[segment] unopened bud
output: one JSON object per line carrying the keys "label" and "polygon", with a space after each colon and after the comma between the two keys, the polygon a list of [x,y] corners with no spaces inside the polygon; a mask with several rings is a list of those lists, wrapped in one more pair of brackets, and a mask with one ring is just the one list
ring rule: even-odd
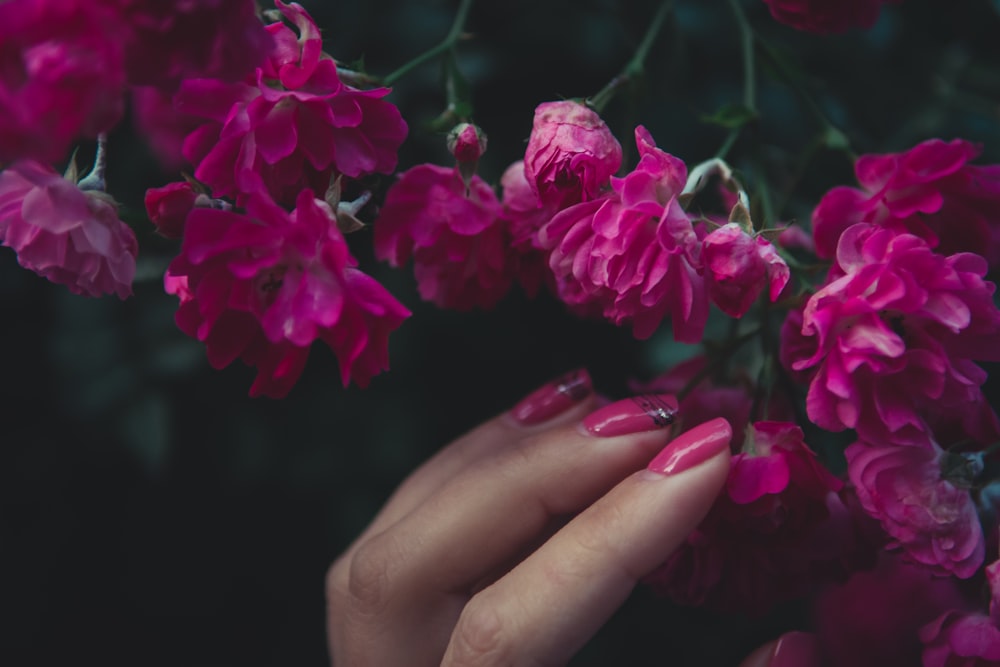
{"label": "unopened bud", "polygon": [[459,123],[448,133],[447,144],[448,150],[454,155],[458,163],[474,163],[480,158],[487,148],[487,136],[478,126],[468,123]]}

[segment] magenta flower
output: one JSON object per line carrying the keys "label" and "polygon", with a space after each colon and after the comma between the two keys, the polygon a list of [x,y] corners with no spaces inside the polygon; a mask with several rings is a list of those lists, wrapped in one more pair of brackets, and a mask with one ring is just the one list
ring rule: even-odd
{"label": "magenta flower", "polygon": [[135,235],[129,227],[118,218],[117,207],[113,200],[102,192],[82,190],[47,166],[33,161],[18,161],[0,173],[0,243],[15,250],[20,265],[56,283],[66,285],[72,293],[93,296],[114,293],[123,300],[131,295],[138,247]]}
{"label": "magenta flower", "polygon": [[112,127],[122,116],[125,79],[122,45],[118,35],[122,28],[117,15],[99,3],[76,0],[35,0],[31,2],[0,2],[0,119],[0,164],[23,159],[56,162],[66,159],[74,142],[82,138],[91,139]]}
{"label": "magenta flower", "polygon": [[375,223],[374,241],[376,257],[400,267],[412,258],[420,296],[442,307],[466,310],[476,307],[490,308],[506,294],[512,283],[512,268],[509,259],[509,235],[501,217],[502,209],[492,189],[476,175],[471,178],[468,191],[457,169],[423,164],[404,172],[388,191],[384,204]]}
{"label": "magenta flower", "polygon": [[945,611],[963,605],[964,601],[954,578],[938,577],[923,567],[908,563],[884,551],[874,570],[854,572],[846,582],[832,584],[824,588],[815,599],[812,616],[829,665],[840,667],[913,667],[920,664],[920,657],[923,646],[918,635],[920,628]]}
{"label": "magenta flower", "polygon": [[353,178],[372,173],[391,173],[396,167],[398,149],[406,135],[407,127],[396,107],[383,99],[390,91],[386,88],[359,90],[341,82],[334,61],[323,53],[319,28],[300,5],[275,3],[298,28],[299,34],[280,22],[266,26],[276,45],[264,65],[243,83],[227,84],[211,79],[184,80],[174,101],[179,111],[209,120],[185,139],[184,156],[197,166],[194,176],[211,187],[215,197],[236,196],[265,187],[278,202],[292,204],[303,187],[324,193],[336,172]]}
{"label": "magenta flower", "polygon": [[148,217],[159,233],[168,238],[178,239],[182,237],[185,223],[187,216],[195,207],[199,194],[190,183],[183,181],[168,184],[160,188],[153,188],[147,189],[144,202]]}
{"label": "magenta flower", "polygon": [[941,451],[938,447],[880,446],[859,442],[847,447],[848,474],[863,507],[868,514],[879,521],[891,540],[887,548],[900,549],[909,560],[925,566],[939,574],[953,574],[961,578],[971,577],[983,563],[985,552],[984,538],[975,507],[967,489],[957,485],[943,475],[941,467]]}
{"label": "magenta flower", "polygon": [[178,112],[173,106],[172,96],[152,87],[134,87],[132,91],[131,103],[132,116],[136,131],[146,142],[161,166],[170,171],[180,171],[187,163],[181,151],[185,137],[202,124],[199,119]]}
{"label": "magenta flower", "polygon": [[263,60],[272,47],[272,39],[258,18],[255,0],[103,0],[105,4],[114,5],[128,27],[122,34],[126,47],[126,67],[129,84],[141,86],[154,86],[168,92],[174,91],[182,79],[196,77],[215,78],[233,81],[241,79]]}
{"label": "magenta flower", "polygon": [[547,284],[555,293],[555,288],[548,262],[548,254],[542,247],[538,239],[538,230],[553,217],[557,210],[554,204],[543,205],[531,187],[525,175],[523,161],[516,161],[505,170],[500,180],[502,195],[503,217],[508,225],[515,265],[514,272],[516,279],[530,296],[536,295],[542,284]]}
{"label": "magenta flower", "polygon": [[970,613],[952,610],[945,613],[921,629],[920,638],[925,645],[922,663],[924,667],[1000,667],[1000,628],[986,615],[979,613]]}
{"label": "magenta flower", "polygon": [[853,527],[846,509],[837,495],[843,484],[821,465],[804,441],[802,431],[794,424],[782,422],[755,422],[748,432],[748,441],[733,458],[725,492],[719,496],[706,518],[677,551],[646,581],[678,603],[753,614],[765,613],[773,604],[801,596],[820,581],[842,571],[842,563],[854,544]]}
{"label": "magenta flower", "polygon": [[542,202],[561,208],[596,197],[608,185],[610,177],[617,172],[622,160],[622,148],[598,114],[582,103],[570,100],[541,103],[535,110],[533,126],[524,158],[526,179]]}
{"label": "magenta flower", "polygon": [[598,308],[606,318],[620,325],[631,321],[636,338],[649,338],[666,315],[671,317],[675,340],[683,342],[700,342],[708,313],[708,293],[702,273],[701,244],[690,219],[677,200],[685,184],[686,168],[682,161],[658,149],[646,129],[640,126],[634,131],[641,161],[634,170],[623,178],[612,178],[612,191],[596,199],[565,208],[539,230],[539,243],[550,252],[550,263],[560,298],[570,306]]}
{"label": "magenta flower", "polygon": [[826,258],[833,257],[841,233],[856,222],[868,222],[921,237],[940,254],[949,255],[959,252],[973,252],[986,257],[992,269],[1000,268],[1000,165],[976,166],[967,164],[981,153],[981,147],[959,138],[948,143],[932,138],[903,153],[861,156],[854,167],[861,189],[841,186],[830,190],[821,200],[812,217],[817,255]]}
{"label": "magenta flower", "polygon": [[808,299],[799,328],[796,317],[790,317],[782,332],[782,358],[794,372],[811,371],[807,411],[812,422],[829,431],[855,428],[862,440],[881,443],[928,444],[929,422],[955,418],[968,429],[967,436],[984,442],[996,437],[996,417],[980,392],[987,375],[972,360],[997,360],[1000,354],[996,341],[1000,330],[1000,314],[993,302],[994,285],[983,280],[987,267],[982,257],[964,252],[947,257],[934,253],[922,238],[860,223],[843,232],[828,284]]}
{"label": "magenta flower", "polygon": [[187,218],[181,254],[171,263],[165,278],[166,291],[181,298],[175,321],[185,333],[205,343],[210,365],[222,369],[238,357],[258,371],[249,395],[281,398],[288,393],[303,370],[312,343],[318,338],[328,345],[338,357],[343,385],[352,380],[365,387],[373,376],[388,368],[388,336],[410,313],[375,280],[358,270],[329,206],[305,190],[298,197],[295,210],[290,214],[260,194],[247,195],[245,214],[207,208],[195,208]]}
{"label": "magenta flower", "polygon": [[769,285],[769,299],[775,302],[790,278],[789,268],[769,241],[761,236],[750,236],[738,223],[728,223],[708,234],[703,240],[702,255],[710,295],[713,301],[723,312],[732,317],[739,318],[744,315],[766,286]]}
{"label": "magenta flower", "polygon": [[841,33],[853,28],[870,28],[877,20],[883,4],[900,2],[902,0],[840,0],[833,2],[829,0],[764,0],[775,20],[799,30],[817,33]]}

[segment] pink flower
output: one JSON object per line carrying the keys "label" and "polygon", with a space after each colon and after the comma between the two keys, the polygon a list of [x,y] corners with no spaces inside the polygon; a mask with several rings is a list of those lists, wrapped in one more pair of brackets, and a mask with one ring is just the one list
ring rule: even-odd
{"label": "pink flower", "polygon": [[922,645],[918,635],[919,629],[945,610],[963,605],[964,601],[953,578],[936,577],[925,568],[904,562],[884,552],[875,570],[855,572],[845,583],[831,585],[823,589],[815,599],[812,616],[830,667],[913,667],[920,664]]}
{"label": "pink flower", "polygon": [[164,168],[171,171],[178,171],[187,163],[181,151],[185,137],[202,124],[198,119],[181,113],[174,109],[171,96],[154,87],[133,87],[132,92],[132,116],[136,131],[147,143],[155,157]]}
{"label": "pink flower", "polygon": [[861,156],[854,167],[861,189],[842,186],[833,189],[822,198],[812,216],[817,255],[826,258],[833,257],[840,233],[857,222],[866,222],[913,234],[925,239],[938,253],[949,255],[959,252],[973,252],[985,256],[993,269],[1000,267],[1000,165],[974,166],[967,164],[981,153],[981,147],[959,138],[948,143],[932,138],[903,153]]}
{"label": "pink flower", "polygon": [[925,645],[922,663],[924,667],[1000,667],[1000,628],[986,615],[979,613],[969,613],[952,610],[945,613],[921,629],[920,638]]}
{"label": "pink flower", "polygon": [[540,104],[535,111],[533,127],[525,154],[525,174],[529,183],[542,202],[555,204],[559,208],[594,198],[608,185],[609,179],[619,168],[622,158],[622,148],[598,114],[580,102],[566,100]]}
{"label": "pink flower", "polygon": [[782,422],[757,422],[752,425],[742,452],[733,456],[726,486],[707,516],[677,551],[646,581],[679,603],[754,614],[766,612],[773,604],[801,596],[822,579],[840,573],[845,556],[854,545],[853,525],[837,493],[843,485],[819,463],[803,440],[802,430],[793,424]]}
{"label": "pink flower", "polygon": [[516,278],[530,296],[535,296],[543,283],[548,285],[555,291],[552,275],[548,265],[548,254],[542,247],[538,239],[538,231],[544,223],[548,222],[558,210],[553,204],[543,205],[532,189],[525,175],[523,161],[517,161],[507,168],[501,178],[503,217],[508,224],[511,238],[511,247],[514,257],[515,266],[514,271]]}
{"label": "pink flower", "polygon": [[560,298],[570,306],[599,308],[605,317],[619,325],[631,321],[636,338],[649,338],[666,315],[671,317],[675,340],[683,342],[700,342],[708,313],[708,294],[702,273],[701,246],[691,220],[677,199],[685,184],[686,168],[683,162],[657,148],[646,129],[640,126],[635,131],[640,161],[635,170],[623,178],[612,178],[612,191],[596,199],[573,205],[563,210],[539,230],[539,243],[550,252],[550,263]]}
{"label": "pink flower", "polygon": [[263,60],[272,46],[271,38],[257,17],[255,0],[100,0],[115,7],[128,27],[122,34],[126,45],[127,58],[125,62],[129,83],[133,85],[157,87],[171,93],[182,79],[196,77],[240,80]]}
{"label": "pink flower", "polygon": [[451,130],[447,141],[448,149],[458,163],[474,163],[484,154],[487,144],[486,134],[478,126],[468,123],[461,123]]}
{"label": "pink flower", "polygon": [[769,299],[775,302],[790,278],[789,268],[768,240],[760,236],[753,237],[746,233],[738,223],[728,223],[708,234],[703,240],[702,257],[705,267],[710,296],[715,304],[726,314],[736,318],[742,317],[758,297],[766,285],[770,284]]}
{"label": "pink flower", "polygon": [[125,79],[122,45],[117,35],[122,28],[117,16],[98,3],[78,0],[35,0],[31,2],[0,2],[0,119],[0,163],[9,163],[23,158],[55,163],[66,158],[74,142],[81,138],[91,139],[112,127],[122,116]]}
{"label": "pink flower", "polygon": [[232,196],[255,191],[263,185],[276,201],[290,205],[304,187],[323,193],[336,172],[353,178],[372,173],[391,173],[396,167],[398,150],[408,130],[397,108],[383,99],[390,91],[386,88],[359,90],[340,82],[334,61],[323,53],[319,29],[298,3],[286,4],[276,0],[276,5],[299,30],[299,35],[279,21],[266,27],[276,44],[267,61],[244,83],[228,84],[208,79],[184,80],[175,100],[178,111],[210,120],[185,138],[184,156],[197,166],[194,176],[211,187],[215,197]]}
{"label": "pink flower", "polygon": [[828,0],[764,0],[775,20],[799,30],[817,33],[837,33],[844,32],[852,28],[870,28],[878,18],[882,4],[902,0],[839,0],[833,3]]}
{"label": "pink flower", "polygon": [[260,194],[247,195],[245,214],[207,208],[195,208],[187,218],[181,255],[172,262],[165,277],[165,290],[181,298],[175,321],[185,333],[205,343],[210,365],[222,369],[238,357],[259,371],[249,395],[286,396],[302,372],[313,340],[321,339],[337,354],[344,386],[352,380],[365,387],[373,376],[388,367],[388,335],[410,314],[379,283],[356,268],[330,207],[307,190],[300,194],[291,215]]}
{"label": "pink flower", "polygon": [[375,223],[374,240],[376,257],[395,266],[403,266],[412,256],[419,292],[423,298],[445,308],[467,310],[475,307],[490,308],[508,292],[512,281],[512,271],[509,259],[509,236],[501,217],[502,210],[492,189],[477,176],[472,176],[467,193],[461,176],[456,169],[423,163],[404,172],[388,191],[384,204]]}
{"label": "pink flower", "polygon": [[978,570],[983,561],[985,552],[984,538],[975,507],[967,489],[956,485],[942,474],[941,451],[938,447],[877,446],[859,442],[847,447],[848,474],[856,490],[858,498],[867,513],[879,521],[891,540],[886,548],[901,549],[908,559],[928,567],[939,574],[953,574],[961,578],[969,578]]}
{"label": "pink flower", "polygon": [[72,293],[90,296],[114,293],[122,300],[131,295],[138,248],[135,234],[118,217],[116,204],[102,192],[82,190],[47,166],[33,161],[18,161],[0,173],[0,243],[15,250],[20,265],[54,282],[66,285]]}
{"label": "pink flower", "polygon": [[178,239],[182,237],[185,223],[187,216],[194,208],[199,195],[189,182],[174,182],[160,188],[151,188],[146,191],[144,202],[148,217],[160,234],[168,238]]}
{"label": "pink flower", "polygon": [[812,422],[829,431],[855,428],[862,440],[881,443],[928,444],[929,423],[949,415],[969,428],[968,436],[989,441],[996,418],[980,392],[987,375],[972,360],[995,360],[1000,358],[997,336],[1000,331],[1000,314],[993,302],[994,285],[983,280],[987,267],[982,257],[964,252],[947,257],[934,253],[922,238],[860,223],[843,232],[828,284],[808,299],[799,328],[795,317],[790,317],[782,332],[782,357],[793,371],[812,371],[806,409]]}

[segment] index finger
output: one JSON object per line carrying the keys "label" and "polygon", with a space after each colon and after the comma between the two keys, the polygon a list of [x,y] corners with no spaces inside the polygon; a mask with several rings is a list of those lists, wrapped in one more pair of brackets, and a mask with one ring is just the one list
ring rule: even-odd
{"label": "index finger", "polygon": [[626,599],[638,580],[664,562],[708,512],[728,476],[731,428],[725,419],[716,419],[691,429],[674,440],[643,470],[631,475],[560,530],[541,547],[502,578],[473,597],[466,606],[453,633],[442,665],[563,664],[585,643]]}

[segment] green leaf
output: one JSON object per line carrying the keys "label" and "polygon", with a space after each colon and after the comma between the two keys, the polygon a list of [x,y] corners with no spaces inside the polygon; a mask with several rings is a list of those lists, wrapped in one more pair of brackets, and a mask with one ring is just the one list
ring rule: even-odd
{"label": "green leaf", "polygon": [[710,115],[703,114],[699,119],[703,122],[721,126],[728,129],[734,129],[739,128],[757,119],[757,114],[751,109],[742,104],[728,104],[721,107]]}

